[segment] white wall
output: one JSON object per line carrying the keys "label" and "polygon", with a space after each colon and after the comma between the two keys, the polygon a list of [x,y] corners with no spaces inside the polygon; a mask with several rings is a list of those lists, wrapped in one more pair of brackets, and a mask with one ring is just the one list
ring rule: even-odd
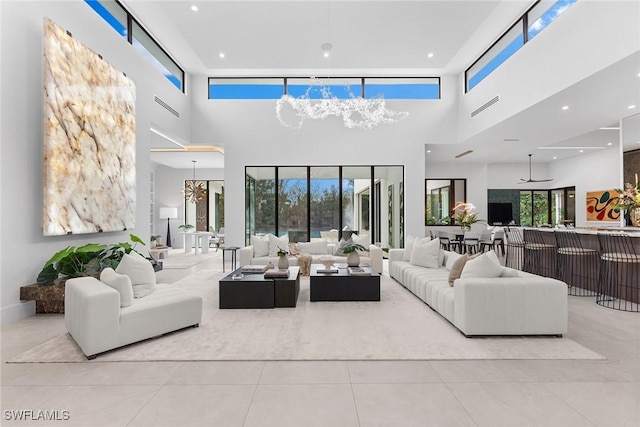
{"label": "white wall", "polygon": [[[158,218],[158,211],[160,207],[178,207],[178,218],[170,221],[172,244],[172,248],[180,248],[184,247],[183,239],[178,226],[185,223],[185,200],[181,191],[184,186],[185,180],[193,179],[193,169],[176,169],[154,163],[156,190],[155,192],[156,198],[155,204],[156,208],[156,234],[163,235],[163,241],[166,241],[167,227],[167,220]],[[197,169],[197,180],[224,180],[224,169]]]}
{"label": "white wall", "polygon": [[[559,17],[469,92],[463,95],[460,105],[460,138],[466,139],[528,108],[639,50],[640,46],[640,29],[637,24],[640,7],[640,1],[598,1],[582,0],[574,4]],[[470,113],[497,95],[501,96],[500,101],[471,119]],[[464,83],[464,71],[460,76],[460,81]]]}
{"label": "white wall", "polygon": [[617,227],[620,223],[586,222],[586,193],[592,191],[608,190],[621,187],[622,153],[619,147],[612,147],[607,149],[585,154],[581,156],[555,162],[549,164],[549,173],[554,179],[552,188],[558,188],[572,186],[576,186],[576,227],[611,225]]}
{"label": "white wall", "polygon": [[[466,200],[475,206],[479,218],[486,221],[488,216],[487,186],[488,182],[488,166],[484,164],[464,163],[435,163],[429,162],[428,155],[425,164],[425,179],[449,178],[454,179],[466,179]],[[434,229],[440,229],[432,226],[424,227],[424,206],[421,209],[422,231],[420,237],[424,235],[425,230]],[[424,205],[424,199],[425,183],[423,179],[422,186],[422,204]]]}
{"label": "white wall", "polygon": [[[45,261],[58,251],[70,245],[78,246],[88,242],[111,243],[127,240],[130,231],[147,241],[149,237],[149,128],[152,121],[163,123],[164,127],[188,139],[190,127],[184,120],[189,117],[190,104],[185,95],[179,91],[83,1],[0,1],[1,76],[2,74],[0,153],[1,168],[0,175],[0,203],[4,206],[12,206],[12,210],[2,215],[0,288],[2,324],[34,313],[34,302],[20,303],[18,288],[34,282]],[[136,228],[126,232],[42,237],[43,192],[42,187],[43,101],[42,33],[45,16],[72,33],[74,37],[104,57],[109,62],[136,82],[136,159],[137,189]],[[181,112],[181,119],[176,118],[154,102],[156,94]]]}

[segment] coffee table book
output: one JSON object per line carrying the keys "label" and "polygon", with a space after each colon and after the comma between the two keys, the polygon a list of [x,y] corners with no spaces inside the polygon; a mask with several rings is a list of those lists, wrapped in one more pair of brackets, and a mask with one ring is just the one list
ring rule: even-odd
{"label": "coffee table book", "polygon": [[265,278],[285,278],[289,277],[289,270],[287,269],[279,270],[281,269],[270,269],[266,271],[264,275]]}
{"label": "coffee table book", "polygon": [[242,267],[241,272],[247,274],[259,274],[264,273],[268,270],[266,265],[246,265]]}
{"label": "coffee table book", "polygon": [[372,275],[369,269],[360,267],[349,267],[348,270],[349,275],[366,276]]}

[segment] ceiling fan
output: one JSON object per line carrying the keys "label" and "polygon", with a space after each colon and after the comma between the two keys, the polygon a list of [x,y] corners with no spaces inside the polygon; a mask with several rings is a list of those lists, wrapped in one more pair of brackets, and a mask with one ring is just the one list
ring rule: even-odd
{"label": "ceiling fan", "polygon": [[532,155],[533,154],[528,154],[529,158],[529,178],[528,180],[522,179],[519,180],[523,182],[519,182],[518,184],[531,183],[546,182],[553,181],[553,179],[544,179],[540,180],[532,179],[531,169]]}

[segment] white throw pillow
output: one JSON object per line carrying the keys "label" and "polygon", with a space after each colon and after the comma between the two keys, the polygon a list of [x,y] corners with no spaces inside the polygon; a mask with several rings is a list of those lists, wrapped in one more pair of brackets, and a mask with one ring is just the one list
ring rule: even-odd
{"label": "white throw pillow", "polygon": [[352,237],[354,245],[355,244],[359,244],[363,246],[368,249],[369,245],[371,244],[370,235],[366,234],[362,235],[358,236],[360,235],[353,234]]}
{"label": "white throw pillow", "polygon": [[411,262],[410,261],[410,259],[415,241],[416,241],[416,237],[412,236],[408,236],[406,242],[405,250],[403,256],[403,261]]}
{"label": "white throw pillow", "polygon": [[120,296],[120,307],[129,307],[133,302],[134,296],[132,283],[130,278],[126,275],[117,273],[111,268],[105,268],[100,275],[100,281],[113,288],[119,292]]}
{"label": "white throw pillow", "polygon": [[134,298],[141,298],[151,293],[155,287],[156,279],[154,270],[150,262],[136,252],[132,251],[131,253],[125,254],[115,271],[120,274],[124,274],[130,278],[133,288]]}
{"label": "white throw pillow", "polygon": [[452,271],[451,270],[454,264],[458,259],[462,257],[462,255],[456,252],[448,251],[446,253],[447,257],[445,266],[448,271]]}
{"label": "white throw pillow", "polygon": [[440,244],[438,240],[432,240],[429,238],[424,238],[415,241],[410,260],[411,265],[422,266],[428,268],[437,268],[441,265],[442,261],[440,257]]}
{"label": "white throw pillow", "polygon": [[506,267],[503,267],[502,270],[500,277],[519,277],[519,275],[518,270]]}
{"label": "white throw pillow", "polygon": [[288,252],[288,248],[289,240],[288,235],[283,236],[281,237],[277,237],[273,235],[269,234],[268,236],[269,242],[269,248],[268,255],[272,257],[274,256],[278,256],[278,251],[282,249]]}
{"label": "white throw pillow", "polygon": [[269,240],[268,235],[262,236],[255,236],[255,235],[251,237],[251,244],[253,247],[254,257],[263,257],[269,255]]}
{"label": "white throw pillow", "polygon": [[347,246],[353,244],[353,241],[351,237],[345,241],[343,237],[336,246],[336,250],[334,254],[335,255],[340,256],[345,255],[342,253],[342,249]]}
{"label": "white throw pillow", "polygon": [[480,256],[470,260],[466,263],[462,272],[461,278],[493,278],[501,276],[503,269],[494,251],[490,251]]}
{"label": "white throw pillow", "polygon": [[328,254],[328,243],[325,241],[317,241],[313,242],[302,242],[298,243],[299,250],[305,253],[315,255],[319,255]]}

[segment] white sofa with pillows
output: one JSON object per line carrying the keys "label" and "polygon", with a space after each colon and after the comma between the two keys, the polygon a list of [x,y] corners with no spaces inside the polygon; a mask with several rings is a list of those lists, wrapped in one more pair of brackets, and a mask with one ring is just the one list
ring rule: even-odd
{"label": "white sofa with pillows", "polygon": [[93,277],[80,277],[67,280],[65,288],[65,324],[69,333],[89,360],[95,358],[97,354],[136,342],[191,326],[198,327],[202,317],[203,301],[201,297],[173,285],[156,283],[154,270],[149,261],[133,252],[125,255],[115,271],[110,268],[103,270],[99,280]]}
{"label": "white sofa with pillows", "polygon": [[466,336],[495,335],[544,335],[561,336],[567,332],[568,312],[567,285],[559,280],[538,276],[502,266],[493,250],[474,258],[440,249],[439,240],[422,239],[408,240],[406,249],[390,249],[389,254],[389,274],[397,281],[449,321]]}
{"label": "white sofa with pillows", "polygon": [[[252,236],[251,245],[242,248],[237,251],[238,260],[241,267],[247,265],[265,265],[270,262],[277,266],[278,257],[277,253],[280,248],[291,253],[289,245],[288,236],[277,237],[270,234],[263,236]],[[299,251],[312,256],[312,263],[320,263],[321,257],[333,256],[335,263],[346,263],[346,255],[339,253],[340,243],[330,243],[321,239],[321,241],[301,242],[296,244]],[[368,252],[364,252],[360,253],[360,263],[369,265],[377,272],[382,273],[383,269],[383,253],[382,249],[369,243],[367,235],[359,237],[353,235],[353,243],[358,243],[368,248]],[[290,265],[298,265],[298,260],[294,255],[288,255]]]}

